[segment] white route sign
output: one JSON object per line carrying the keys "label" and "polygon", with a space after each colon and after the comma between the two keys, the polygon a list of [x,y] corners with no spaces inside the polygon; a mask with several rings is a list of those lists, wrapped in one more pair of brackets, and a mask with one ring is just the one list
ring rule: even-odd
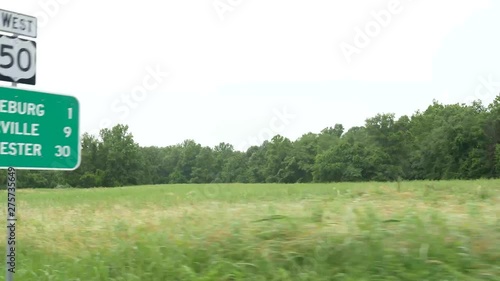
{"label": "white route sign", "polygon": [[0,35],[0,80],[3,81],[11,82],[34,85],[36,84],[36,42],[19,38]]}
{"label": "white route sign", "polygon": [[2,31],[24,36],[35,38],[37,37],[37,19],[38,18],[18,13],[0,9],[0,31]]}

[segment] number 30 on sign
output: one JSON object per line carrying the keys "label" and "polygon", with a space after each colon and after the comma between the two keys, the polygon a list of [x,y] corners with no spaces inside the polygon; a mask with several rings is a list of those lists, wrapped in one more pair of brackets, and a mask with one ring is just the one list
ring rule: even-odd
{"label": "number 30 on sign", "polygon": [[5,81],[25,84],[34,85],[36,84],[36,42],[19,38],[0,35],[0,80]]}

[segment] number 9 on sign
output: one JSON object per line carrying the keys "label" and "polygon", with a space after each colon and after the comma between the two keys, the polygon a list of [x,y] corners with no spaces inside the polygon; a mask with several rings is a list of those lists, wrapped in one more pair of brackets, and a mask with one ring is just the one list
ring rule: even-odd
{"label": "number 9 on sign", "polygon": [[72,131],[71,127],[65,127],[63,130],[66,135],[66,137],[70,137],[72,132]]}
{"label": "number 9 on sign", "polygon": [[57,151],[55,154],[56,157],[69,157],[71,153],[71,150],[69,146],[62,146],[58,145],[54,147],[58,150]]}

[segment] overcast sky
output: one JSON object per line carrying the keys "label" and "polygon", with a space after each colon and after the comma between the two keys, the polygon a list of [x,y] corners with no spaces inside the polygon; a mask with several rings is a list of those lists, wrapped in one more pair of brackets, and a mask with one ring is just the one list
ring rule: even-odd
{"label": "overcast sky", "polygon": [[465,102],[476,98],[489,104],[500,91],[500,37],[498,33],[500,8],[498,1],[364,0],[339,1],[327,0],[199,0],[195,1],[149,0],[58,0],[0,0],[0,8],[38,17],[37,60],[37,86],[18,85],[22,88],[75,96],[79,99],[81,108],[81,131],[97,133],[99,129],[119,123],[128,124],[138,144],[165,146],[192,139],[203,145],[213,146],[221,142],[229,142],[241,150],[278,134],[295,139],[308,132],[319,132],[326,127],[341,122],[347,128],[364,124],[364,120],[378,113],[413,114],[417,109],[424,110],[435,98],[445,103]]}

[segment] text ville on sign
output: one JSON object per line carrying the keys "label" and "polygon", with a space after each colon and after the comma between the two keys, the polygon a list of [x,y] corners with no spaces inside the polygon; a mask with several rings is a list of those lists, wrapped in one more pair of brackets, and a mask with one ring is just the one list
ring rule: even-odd
{"label": "text ville on sign", "polygon": [[37,37],[37,18],[13,12],[0,9],[0,31],[2,31],[35,38]]}

